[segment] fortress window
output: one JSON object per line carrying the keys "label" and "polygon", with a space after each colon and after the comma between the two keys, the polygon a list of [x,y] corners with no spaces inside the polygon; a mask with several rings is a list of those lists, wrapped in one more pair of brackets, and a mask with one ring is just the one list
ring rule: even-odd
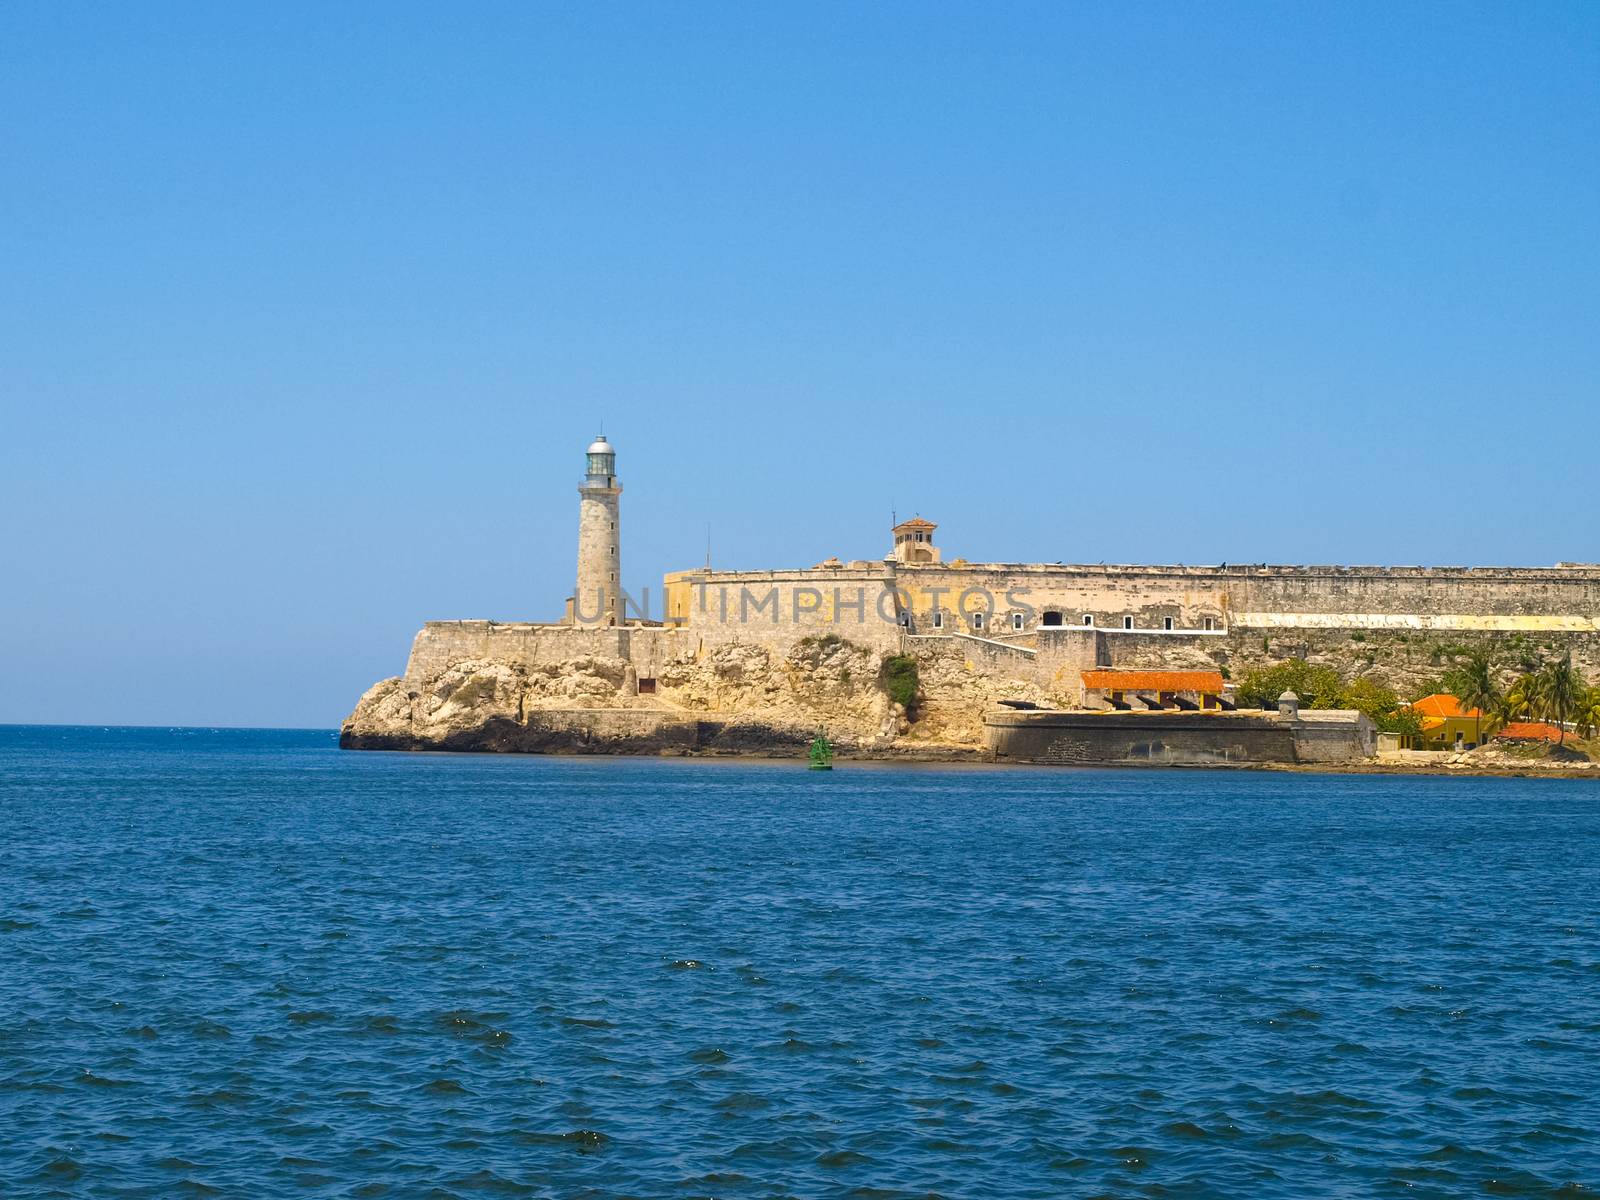
{"label": "fortress window", "polygon": [[1019,631],[1024,628],[1024,618],[1022,613],[1018,612],[1013,614],[1012,619],[1012,625],[1013,629]]}
{"label": "fortress window", "polygon": [[1093,627],[1095,623],[1094,616],[1091,614],[1084,614],[1082,620],[1083,627]]}
{"label": "fortress window", "polygon": [[1132,616],[1123,616],[1123,628],[1126,630],[1130,630],[1134,628],[1134,620]]}
{"label": "fortress window", "polygon": [[971,614],[972,629],[977,630],[981,630],[984,626],[984,614],[981,610]]}
{"label": "fortress window", "polygon": [[1215,627],[1214,619],[1210,617],[1203,618],[1203,628],[1207,631],[1213,631]]}
{"label": "fortress window", "polygon": [[1165,617],[1163,620],[1163,629],[1166,631],[1172,631],[1174,628],[1174,618],[1170,617]]}
{"label": "fortress window", "polygon": [[1042,616],[1042,625],[1048,627],[1058,627],[1063,625],[1063,615],[1060,611],[1054,610],[1046,610]]}
{"label": "fortress window", "polygon": [[943,614],[942,610],[935,610],[932,619],[933,628],[938,629],[943,628]]}

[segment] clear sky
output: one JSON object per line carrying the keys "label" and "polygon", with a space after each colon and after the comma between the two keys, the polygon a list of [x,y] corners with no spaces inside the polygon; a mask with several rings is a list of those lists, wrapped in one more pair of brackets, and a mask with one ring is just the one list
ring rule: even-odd
{"label": "clear sky", "polygon": [[891,509],[936,519],[946,553],[976,560],[1524,564],[1600,559],[1595,487],[1600,354],[1600,4],[616,4],[273,3],[4,4],[0,23],[0,721],[335,725],[369,683],[401,670],[413,631],[427,618],[553,619],[571,588],[582,449],[602,424],[620,450],[626,580],[635,588],[703,560],[708,522],[718,566],[785,566],[886,553]]}

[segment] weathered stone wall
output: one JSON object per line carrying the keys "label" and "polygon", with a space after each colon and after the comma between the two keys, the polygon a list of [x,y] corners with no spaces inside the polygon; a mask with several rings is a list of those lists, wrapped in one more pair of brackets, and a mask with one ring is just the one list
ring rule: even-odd
{"label": "weathered stone wall", "polygon": [[990,712],[985,721],[986,741],[996,757],[1043,763],[1164,765],[1238,763],[1335,763],[1359,761],[1369,757],[1375,749],[1372,723],[1354,713],[1323,713],[1301,720],[1251,713],[1181,713],[1017,712]]}
{"label": "weathered stone wall", "polygon": [[[759,638],[780,637],[796,626],[828,625],[846,635],[878,642],[890,634],[879,628],[903,614],[910,632],[1011,632],[1015,616],[1032,630],[1047,612],[1059,613],[1064,625],[1082,625],[1088,617],[1098,629],[1122,629],[1127,620],[1144,633],[1183,633],[1258,628],[1379,628],[1550,633],[1600,632],[1600,570],[1592,568],[1160,567],[1033,564],[931,565],[885,564],[868,568],[710,573],[693,586],[695,601],[681,616],[684,626],[725,636],[730,626]],[[983,629],[974,629],[970,615],[984,611]],[[935,628],[934,613],[942,615],[942,629]]]}
{"label": "weathered stone wall", "polygon": [[734,641],[750,641],[783,646],[807,634],[833,633],[851,640],[885,649],[897,648],[902,630],[897,622],[899,598],[891,586],[892,575],[881,568],[861,569],[714,573],[693,584],[678,585],[684,595],[682,629],[693,631],[705,646]]}
{"label": "weathered stone wall", "polygon": [[1375,754],[1377,734],[1375,725],[1364,716],[1352,722],[1345,713],[1303,712],[1299,721],[1294,724],[1294,739],[1297,758],[1300,763],[1339,763],[1363,760]]}
{"label": "weathered stone wall", "polygon": [[569,626],[520,623],[502,623],[484,620],[428,621],[414,638],[405,676],[417,681],[439,673],[453,663],[470,660],[503,662],[510,665],[531,666],[561,662],[595,654],[627,659],[631,631],[624,629],[582,629]]}
{"label": "weathered stone wall", "polygon": [[[1237,614],[1269,617],[1274,614],[1371,615],[1412,615],[1424,618],[1490,616],[1578,619],[1577,628],[1600,629],[1600,569],[1361,567],[1272,567],[1240,570],[1230,589],[1230,610]],[[1526,627],[1515,621],[1504,628]]]}
{"label": "weathered stone wall", "polygon": [[1242,714],[1114,713],[1076,712],[1023,712],[992,714],[987,721],[988,744],[998,759],[1073,765],[1119,764],[1160,765],[1238,763],[1296,763],[1293,728],[1274,717]]}

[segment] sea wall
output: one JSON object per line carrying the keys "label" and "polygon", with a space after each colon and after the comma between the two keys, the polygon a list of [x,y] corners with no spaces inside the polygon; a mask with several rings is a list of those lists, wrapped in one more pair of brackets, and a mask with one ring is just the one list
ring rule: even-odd
{"label": "sea wall", "polygon": [[1239,763],[1296,763],[1293,729],[1271,716],[1250,714],[1047,712],[1002,712],[986,718],[987,745],[998,759],[1069,765],[1121,764],[1160,765]]}
{"label": "sea wall", "polygon": [[1068,765],[1164,765],[1248,763],[1349,763],[1369,758],[1374,748],[1371,722],[1352,713],[1322,713],[1307,721],[1258,713],[1111,713],[1076,711],[1015,711],[1002,709],[986,716],[986,742],[997,759]]}

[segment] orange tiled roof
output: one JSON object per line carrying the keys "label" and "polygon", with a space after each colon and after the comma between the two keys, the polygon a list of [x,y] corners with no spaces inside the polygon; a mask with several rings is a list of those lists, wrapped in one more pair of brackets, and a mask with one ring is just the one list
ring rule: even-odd
{"label": "orange tiled roof", "polygon": [[911,528],[912,529],[932,529],[937,527],[935,524],[919,517],[915,517],[900,523],[894,527],[895,530]]}
{"label": "orange tiled roof", "polygon": [[1507,723],[1495,736],[1508,740],[1545,741],[1555,742],[1560,740],[1562,731],[1552,724],[1536,722]]}
{"label": "orange tiled roof", "polygon": [[1476,719],[1485,716],[1477,709],[1463,710],[1459,700],[1453,695],[1446,693],[1436,693],[1418,700],[1410,706],[1413,710],[1424,717]]}
{"label": "orange tiled roof", "polygon": [[1199,670],[1173,671],[1112,669],[1096,669],[1081,672],[1085,688],[1104,690],[1138,690],[1178,692],[1222,693],[1223,681],[1220,672]]}

